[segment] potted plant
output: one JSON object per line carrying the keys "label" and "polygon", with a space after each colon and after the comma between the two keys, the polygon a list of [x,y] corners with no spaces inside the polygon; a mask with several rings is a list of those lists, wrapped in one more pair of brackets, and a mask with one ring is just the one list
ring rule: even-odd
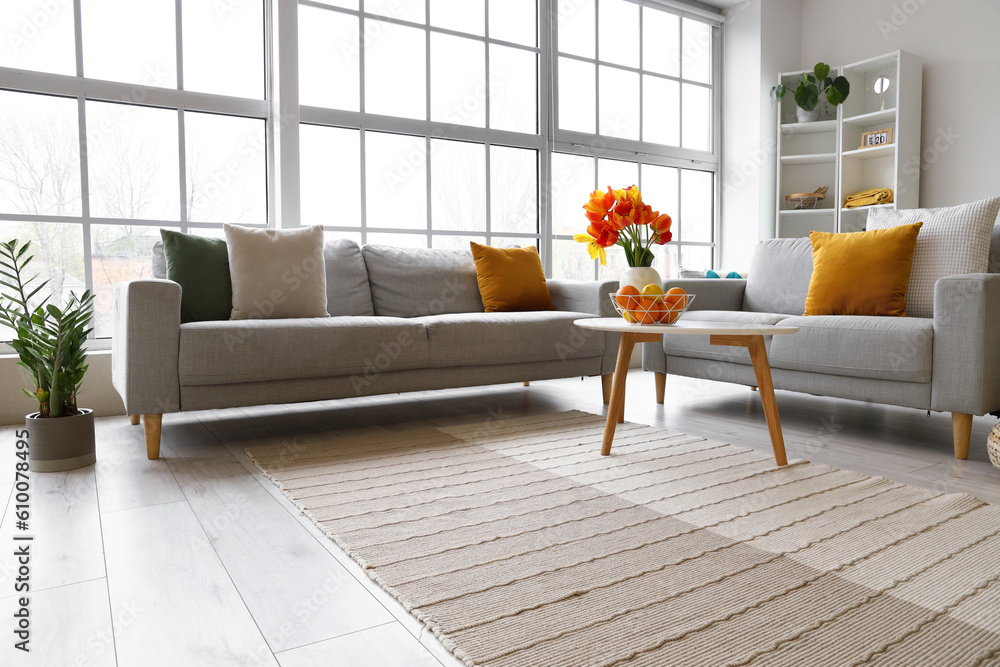
{"label": "potted plant", "polygon": [[[812,73],[802,73],[799,78],[798,85],[794,92],[794,97],[797,107],[797,118],[799,122],[809,122],[818,120],[820,112],[818,106],[821,95],[826,97],[829,104],[834,107],[842,103],[848,98],[850,91],[850,84],[844,76],[830,77],[830,66],[821,62],[816,64]],[[774,103],[779,102],[787,91],[786,85],[780,83],[771,89],[771,96]]]}
{"label": "potted plant", "polygon": [[38,275],[25,277],[33,256],[29,254],[30,242],[20,243],[16,240],[0,243],[0,322],[14,331],[14,337],[10,344],[20,357],[19,365],[27,370],[33,379],[34,390],[24,392],[38,403],[39,410],[26,416],[26,425],[29,435],[29,465],[31,470],[42,472],[67,470],[93,464],[95,460],[94,411],[77,407],[78,391],[87,368],[84,343],[92,328],[94,295],[88,290],[81,296],[72,294],[62,309],[49,301],[49,297],[35,299],[49,281],[36,282]]}
{"label": "potted plant", "polygon": [[652,245],[664,245],[670,241],[672,220],[668,214],[661,214],[642,201],[640,189],[633,185],[624,189],[614,190],[609,186],[606,192],[595,190],[584,207],[589,224],[585,234],[574,235],[574,240],[585,243],[592,259],[599,258],[602,266],[606,264],[606,248],[617,244],[624,249],[629,267],[620,278],[620,285],[629,284],[641,290],[646,284],[660,284],[661,280],[657,271],[651,267],[654,257],[651,249]]}

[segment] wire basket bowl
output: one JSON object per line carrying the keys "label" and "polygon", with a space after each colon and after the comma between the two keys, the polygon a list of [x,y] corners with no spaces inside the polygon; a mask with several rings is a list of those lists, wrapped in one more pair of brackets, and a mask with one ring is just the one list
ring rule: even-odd
{"label": "wire basket bowl", "polygon": [[825,194],[817,192],[812,193],[797,193],[786,195],[785,199],[787,210],[803,210],[816,209],[825,198]]}
{"label": "wire basket bowl", "polygon": [[643,324],[657,324],[667,326],[674,324],[681,315],[688,310],[695,297],[693,294],[673,295],[660,295],[640,296],[608,294],[615,309],[628,323]]}
{"label": "wire basket bowl", "polygon": [[1000,421],[991,430],[988,436],[987,443],[987,447],[990,460],[994,467],[1000,470]]}

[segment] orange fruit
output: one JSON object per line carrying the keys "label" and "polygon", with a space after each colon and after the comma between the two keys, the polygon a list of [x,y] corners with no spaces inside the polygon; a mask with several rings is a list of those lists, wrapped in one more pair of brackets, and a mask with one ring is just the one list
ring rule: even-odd
{"label": "orange fruit", "polygon": [[686,291],[679,287],[671,287],[666,293],[664,300],[665,304],[669,310],[673,310],[676,308],[682,308],[686,303],[686,299],[687,295]]}
{"label": "orange fruit", "polygon": [[651,324],[659,322],[661,320],[666,309],[660,299],[644,297],[640,299],[639,306],[639,321],[643,324]]}
{"label": "orange fruit", "polygon": [[630,285],[622,285],[615,294],[615,301],[622,310],[622,317],[624,317],[626,322],[632,322],[627,314],[629,310],[636,307],[639,302],[638,297],[640,291]]}

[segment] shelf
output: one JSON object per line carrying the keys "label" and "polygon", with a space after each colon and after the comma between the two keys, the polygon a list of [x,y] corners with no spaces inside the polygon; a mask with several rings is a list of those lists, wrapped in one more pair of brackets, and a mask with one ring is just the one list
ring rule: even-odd
{"label": "shelf", "polygon": [[852,158],[869,159],[888,156],[895,153],[896,144],[888,144],[881,146],[851,150],[842,152],[843,158]]}
{"label": "shelf", "polygon": [[851,213],[864,211],[872,209],[891,209],[895,208],[895,203],[889,203],[885,204],[878,204],[865,206],[861,207],[847,208],[842,208],[841,211],[843,213]]}
{"label": "shelf", "polygon": [[806,134],[824,132],[836,132],[837,120],[825,120],[803,123],[781,123],[781,132],[786,135],[793,134]]}
{"label": "shelf", "polygon": [[779,211],[779,215],[786,217],[806,217],[827,214],[832,214],[836,212],[836,209],[832,208],[820,208],[818,209],[783,209]]}
{"label": "shelf", "polygon": [[798,165],[813,164],[834,163],[836,160],[836,153],[822,153],[818,154],[794,155],[781,156],[780,161],[782,165]]}
{"label": "shelf", "polygon": [[889,122],[895,122],[896,118],[896,108],[877,111],[844,118],[843,121],[844,124],[865,126],[870,125],[876,125]]}

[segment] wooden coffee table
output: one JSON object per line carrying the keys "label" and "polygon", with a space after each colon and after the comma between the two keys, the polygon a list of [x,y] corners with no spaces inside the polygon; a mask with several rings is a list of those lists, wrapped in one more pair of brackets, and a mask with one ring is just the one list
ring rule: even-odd
{"label": "wooden coffee table", "polygon": [[799,331],[798,327],[770,325],[749,325],[733,323],[678,320],[674,325],[651,325],[631,324],[619,317],[575,320],[574,324],[582,328],[621,334],[616,366],[613,378],[612,391],[601,453],[609,456],[617,423],[624,420],[625,389],[632,351],[636,343],[661,341],[663,335],[708,335],[712,345],[747,347],[755,373],[776,462],[780,467],[787,464],[781,428],[764,340],[763,336],[793,334]]}

